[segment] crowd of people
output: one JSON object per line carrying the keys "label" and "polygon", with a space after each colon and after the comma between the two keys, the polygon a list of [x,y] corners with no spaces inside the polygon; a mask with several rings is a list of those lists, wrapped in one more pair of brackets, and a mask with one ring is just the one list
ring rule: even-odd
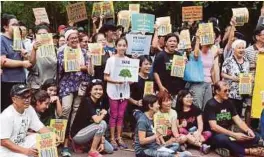
{"label": "crowd of people", "polygon": [[[149,55],[127,55],[128,42],[124,35],[135,32],[124,32],[123,26],[117,26],[111,21],[103,24],[104,17],[93,18],[93,32],[89,35],[80,27],[60,25],[57,31],[51,31],[49,24],[43,23],[35,26],[34,32],[28,32],[26,26],[13,15],[5,14],[1,15],[1,82],[2,90],[1,94],[0,137],[1,141],[0,154],[4,157],[16,157],[37,156],[38,153],[34,146],[36,142],[36,134],[50,132],[48,127],[51,119],[68,119],[65,140],[61,145],[61,156],[66,157],[72,156],[71,151],[82,152],[88,147],[88,157],[101,157],[103,153],[111,154],[120,149],[127,149],[128,145],[122,137],[124,127],[130,128],[133,133],[133,144],[136,157],[175,157],[192,156],[186,147],[193,146],[199,149],[202,153],[207,154],[213,149],[221,156],[233,156],[243,157],[247,155],[256,156],[264,156],[264,111],[260,118],[262,122],[261,130],[254,127],[250,121],[250,112],[252,101],[252,95],[240,95],[239,90],[239,73],[251,73],[255,76],[258,55],[264,52],[264,9],[263,7],[255,29],[252,33],[253,43],[246,43],[244,35],[236,30],[236,20],[232,16],[224,34],[219,27],[218,18],[211,18],[207,21],[213,23],[215,36],[215,44],[205,45],[200,45],[200,31],[197,26],[198,22],[182,24],[181,30],[191,29],[192,48],[186,49],[178,49],[179,39],[179,32],[170,33],[164,36],[158,36],[159,25],[155,25]],[[171,76],[172,62],[174,55],[184,56],[186,65],[192,61],[202,63],[203,81],[187,81],[182,78]],[[139,60],[138,82],[117,81],[113,79],[115,58],[124,59],[131,58]],[[42,44],[36,39],[36,35],[53,33],[53,40],[56,54],[54,56],[40,57],[39,50]],[[68,49],[80,54],[80,71],[69,72],[65,70],[65,53]],[[103,47],[101,66],[95,65],[89,51],[88,43],[100,43]],[[22,39],[22,49],[18,51],[13,49],[13,26],[19,26]],[[144,94],[145,83],[150,81],[154,82],[153,94]],[[164,118],[164,124],[167,128],[165,132],[162,127],[157,127],[156,123],[160,117]]]}

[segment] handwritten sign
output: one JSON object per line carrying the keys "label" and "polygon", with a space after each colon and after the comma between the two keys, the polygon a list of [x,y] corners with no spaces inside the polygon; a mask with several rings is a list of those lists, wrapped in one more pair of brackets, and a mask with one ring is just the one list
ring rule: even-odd
{"label": "handwritten sign", "polygon": [[138,82],[138,78],[139,64],[139,60],[137,59],[133,59],[125,58],[123,59],[119,58],[115,58],[114,65],[115,68],[113,70],[113,78],[111,79],[118,81]]}
{"label": "handwritten sign", "polygon": [[96,3],[93,3],[92,16],[93,17],[100,17],[101,13],[101,7],[102,3],[100,2]]}
{"label": "handwritten sign", "polygon": [[168,126],[166,125],[169,120],[169,115],[167,114],[165,114],[161,113],[163,114],[158,114],[154,115],[154,129],[156,133],[158,129],[162,135],[165,136],[167,135],[168,130]]}
{"label": "handwritten sign", "polygon": [[49,57],[56,58],[55,48],[53,42],[52,34],[50,33],[46,34],[37,34],[36,36],[37,42],[38,40],[41,44],[42,45],[38,48],[37,52],[38,50],[38,57]]}
{"label": "handwritten sign", "polygon": [[54,133],[53,132],[49,132],[49,133],[42,134],[38,134],[36,138],[38,139],[36,139],[37,143],[36,141],[36,146],[38,150],[38,157],[58,157],[58,154],[56,144],[56,138]]}
{"label": "handwritten sign", "polygon": [[133,55],[133,54],[142,55],[149,55],[150,50],[150,46],[152,37],[151,35],[138,35],[132,34],[128,34],[127,33],[126,38],[128,42],[128,48],[126,54]]}
{"label": "handwritten sign", "polygon": [[66,47],[64,50],[64,68],[65,72],[75,72],[80,71],[81,57],[82,53],[80,48],[78,49],[73,49],[69,47]]}
{"label": "handwritten sign", "polygon": [[33,12],[36,20],[35,23],[37,25],[43,22],[50,24],[47,13],[45,8],[33,8]]}
{"label": "handwritten sign", "polygon": [[101,15],[104,15],[104,18],[114,18],[115,17],[114,13],[114,9],[113,2],[105,1],[106,2],[101,2]]}
{"label": "handwritten sign", "polygon": [[56,134],[60,137],[60,141],[57,142],[63,143],[65,139],[65,136],[67,124],[68,121],[64,119],[51,119],[50,123],[50,127],[53,128],[54,128]]}
{"label": "handwritten sign", "polygon": [[98,43],[89,43],[88,45],[89,51],[89,55],[91,55],[91,60],[93,65],[97,66],[101,66],[102,62],[103,47],[102,44]]}
{"label": "handwritten sign", "polygon": [[14,26],[16,27],[13,27],[13,50],[15,50],[20,51],[22,48],[22,43],[21,32],[18,26]]}
{"label": "handwritten sign", "polygon": [[154,94],[154,82],[152,81],[145,81],[144,90],[144,95],[150,94]]}
{"label": "handwritten sign", "polygon": [[154,22],[155,16],[151,14],[143,14],[135,13],[131,15],[132,29],[133,32],[146,32],[153,33],[154,31]]}
{"label": "handwritten sign", "polygon": [[86,9],[85,2],[78,2],[80,3],[76,3],[68,5],[66,8],[69,21],[73,22],[74,23],[82,21],[87,19],[87,14]]}
{"label": "handwritten sign", "polygon": [[190,6],[188,7],[182,7],[182,21],[198,21],[203,19],[203,10],[202,6]]}
{"label": "handwritten sign", "polygon": [[124,32],[128,32],[130,25],[130,12],[126,10],[122,10],[124,11],[120,11],[118,14],[118,20],[117,25],[122,25],[124,28]]}
{"label": "handwritten sign", "polygon": [[214,36],[213,25],[212,23],[202,23],[200,24],[199,25],[199,29],[201,33],[200,37],[200,41],[201,45],[209,45],[214,44],[215,34]]}
{"label": "handwritten sign", "polygon": [[132,13],[140,13],[140,4],[129,4],[129,12]]}
{"label": "handwritten sign", "polygon": [[249,13],[247,8],[233,8],[232,10],[234,18],[235,16],[236,22],[236,26],[242,26],[246,23],[248,23],[249,17]]}
{"label": "handwritten sign", "polygon": [[184,30],[183,29],[180,33],[179,38],[180,42],[179,40],[178,48],[183,50],[186,49],[190,49],[191,47],[190,33],[188,29]]}
{"label": "handwritten sign", "polygon": [[173,61],[171,71],[171,76],[183,78],[184,74],[185,66],[185,61],[184,56],[174,55],[173,57]]}

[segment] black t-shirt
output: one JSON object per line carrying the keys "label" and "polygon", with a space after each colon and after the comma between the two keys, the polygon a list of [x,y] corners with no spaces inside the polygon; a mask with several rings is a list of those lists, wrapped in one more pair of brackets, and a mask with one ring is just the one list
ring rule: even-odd
{"label": "black t-shirt", "polygon": [[198,127],[197,118],[198,116],[202,114],[202,111],[198,108],[196,106],[192,105],[190,110],[186,112],[182,111],[178,112],[178,118],[180,125],[184,119],[185,120],[187,121],[187,125],[186,129],[188,130],[194,126]]}
{"label": "black t-shirt", "polygon": [[83,98],[80,105],[78,109],[74,120],[71,129],[71,137],[73,137],[82,129],[88,126],[93,123],[92,116],[97,115],[99,115],[99,113],[103,108],[102,104],[99,100],[97,103],[93,102],[93,101],[90,97],[87,97]]}
{"label": "black t-shirt", "polygon": [[212,99],[208,101],[205,107],[203,117],[205,122],[205,126],[206,130],[211,130],[209,124],[209,120],[216,120],[217,124],[218,125],[222,127],[227,129],[230,128],[233,123],[232,117],[236,116],[237,114],[236,110],[233,104],[228,100],[224,101],[221,103],[220,103],[213,98]]}
{"label": "black t-shirt", "polygon": [[138,76],[138,82],[134,82],[134,83],[130,85],[131,97],[132,98],[135,100],[137,100],[137,101],[142,99],[144,95],[144,89],[146,80],[147,81],[153,81],[153,80],[149,78],[147,79],[145,79],[140,76]]}
{"label": "black t-shirt", "polygon": [[173,95],[177,95],[180,90],[184,89],[185,85],[185,81],[181,78],[171,76],[171,70],[173,58],[174,55],[180,55],[182,54],[176,51],[175,52],[174,54],[169,54],[164,51],[163,51],[159,53],[158,54],[155,59],[153,67],[154,71],[155,72],[159,75],[162,85]]}

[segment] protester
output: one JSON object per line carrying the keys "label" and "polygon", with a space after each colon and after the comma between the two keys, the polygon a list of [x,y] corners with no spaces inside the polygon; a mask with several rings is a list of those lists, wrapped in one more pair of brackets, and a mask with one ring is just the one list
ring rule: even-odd
{"label": "protester", "polygon": [[59,48],[66,44],[65,37],[64,35],[60,35],[58,42],[58,48]]}
{"label": "protester", "polygon": [[80,46],[82,49],[88,50],[88,46],[89,38],[87,34],[81,33],[83,34],[79,34],[79,38]]}
{"label": "protester", "polygon": [[[212,99],[207,102],[204,112],[204,116],[206,128],[212,131],[213,135],[209,140],[212,145],[216,148],[227,148],[225,149],[218,149],[216,152],[222,155],[229,156],[230,152],[228,151],[230,150],[232,154],[239,157],[244,157],[245,155],[264,156],[264,147],[254,148],[252,146],[258,144],[259,138],[245,123],[239,116],[233,104],[230,102],[228,97],[229,93],[229,87],[227,83],[220,81],[214,84],[214,93],[216,94]],[[234,132],[229,129],[234,122],[243,132]]]}
{"label": "protester", "polygon": [[30,53],[32,49],[32,42],[31,40],[27,38],[28,32],[27,34],[27,29],[24,23],[23,22],[19,22],[19,27],[21,31],[21,36],[23,44],[27,53]]}
{"label": "protester", "polygon": [[116,33],[117,27],[115,25],[111,24],[105,24],[100,28],[99,33],[104,33],[106,38],[106,45],[105,49],[110,52],[108,53],[111,55],[115,53],[115,49],[116,45],[115,46]]}

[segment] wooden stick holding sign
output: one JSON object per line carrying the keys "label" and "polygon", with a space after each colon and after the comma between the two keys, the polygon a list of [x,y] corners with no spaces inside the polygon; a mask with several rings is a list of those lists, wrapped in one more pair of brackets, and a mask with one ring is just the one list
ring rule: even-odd
{"label": "wooden stick holding sign", "polygon": [[21,32],[18,26],[14,26],[13,29],[13,50],[20,51],[22,48],[22,41]]}
{"label": "wooden stick holding sign", "polygon": [[240,73],[239,78],[239,94],[242,95],[251,95],[252,93],[252,74]]}
{"label": "wooden stick holding sign", "polygon": [[33,12],[36,20],[35,23],[37,25],[43,22],[46,23],[50,24],[47,13],[45,8],[33,8]]}
{"label": "wooden stick holding sign", "polygon": [[51,132],[43,134],[38,134],[36,137],[36,146],[38,150],[38,157],[58,157],[58,154],[56,144],[56,140],[55,133]]}
{"label": "wooden stick holding sign", "polygon": [[41,44],[41,45],[37,51],[38,51],[38,57],[49,57],[56,58],[55,48],[53,42],[52,34],[50,33],[46,34],[37,34],[36,36],[37,42],[38,40]]}

